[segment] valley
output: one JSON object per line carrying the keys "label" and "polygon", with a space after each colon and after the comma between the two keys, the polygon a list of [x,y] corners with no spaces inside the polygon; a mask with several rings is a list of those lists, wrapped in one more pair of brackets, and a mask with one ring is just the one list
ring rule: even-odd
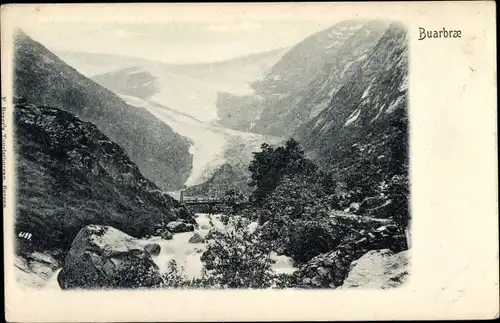
{"label": "valley", "polygon": [[232,165],[248,165],[252,152],[258,150],[262,143],[267,142],[274,144],[280,141],[280,137],[236,130],[224,127],[216,122],[219,118],[216,105],[217,98],[220,92],[228,91],[237,94],[253,93],[249,83],[263,75],[284,53],[284,48],[268,52],[211,64],[187,65],[175,65],[130,58],[67,52],[61,53],[61,57],[98,83],[119,95],[127,104],[146,110],[170,127],[177,133],[190,141],[190,153],[193,157],[192,170],[184,185],[189,186],[200,184],[209,178],[215,170],[226,162]]}

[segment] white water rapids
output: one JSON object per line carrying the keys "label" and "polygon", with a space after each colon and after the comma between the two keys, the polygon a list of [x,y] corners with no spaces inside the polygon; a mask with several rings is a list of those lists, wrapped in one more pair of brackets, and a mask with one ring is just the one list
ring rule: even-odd
{"label": "white water rapids", "polygon": [[[220,215],[211,215],[200,213],[195,215],[199,227],[193,232],[178,233],[173,235],[173,239],[169,240],[165,240],[160,237],[153,237],[149,239],[140,240],[144,245],[148,243],[158,243],[161,247],[160,255],[152,257],[154,262],[158,265],[161,273],[167,270],[169,261],[175,259],[178,266],[182,266],[189,279],[201,276],[202,264],[200,258],[202,253],[205,249],[205,243],[188,243],[195,231],[203,237],[204,237],[213,226],[220,229],[224,229],[225,225],[219,220]],[[293,267],[293,260],[289,257],[271,252],[272,257],[276,262],[271,266],[276,273],[292,273],[297,269]],[[60,269],[58,269],[43,288],[56,290],[60,289],[57,278]],[[252,222],[249,226],[250,231],[256,228],[257,222]]]}

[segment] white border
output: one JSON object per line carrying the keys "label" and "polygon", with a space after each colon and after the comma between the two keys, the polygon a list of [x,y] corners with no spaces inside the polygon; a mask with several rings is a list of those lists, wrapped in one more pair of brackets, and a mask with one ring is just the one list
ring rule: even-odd
{"label": "white border", "polygon": [[[497,193],[495,2],[338,3],[236,4],[172,4],[10,5],[1,7],[2,49],[2,95],[7,95],[11,87],[11,30],[12,26],[44,21],[83,21],[88,22],[115,21],[205,21],[313,19],[326,20],[333,14],[343,18],[379,18],[400,20],[408,26],[410,40],[410,75],[411,161],[413,229],[412,271],[409,283],[395,290],[309,291],[275,291],[71,292],[29,292],[20,290],[13,278],[12,231],[13,191],[8,191],[4,221],[6,308],[7,320],[28,322],[115,321],[295,320],[454,319],[498,317],[498,226]],[[417,41],[419,26],[429,29],[462,29],[462,39],[436,39]],[[7,175],[7,187],[13,188],[13,175],[11,171]],[[8,151],[7,168],[12,171],[12,152]],[[10,125],[12,115],[6,114],[6,121]],[[6,144],[11,145],[10,133]]]}

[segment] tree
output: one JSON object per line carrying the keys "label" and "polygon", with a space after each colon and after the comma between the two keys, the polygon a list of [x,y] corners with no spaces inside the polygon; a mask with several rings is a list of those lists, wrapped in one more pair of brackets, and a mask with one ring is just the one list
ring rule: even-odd
{"label": "tree", "polygon": [[262,236],[273,245],[273,249],[285,254],[300,263],[305,262],[317,255],[331,250],[338,245],[345,232],[333,224],[329,218],[329,212],[335,202],[334,190],[329,186],[334,184],[331,178],[318,178],[326,174],[319,175],[305,176],[301,174],[291,175],[285,175],[275,189],[265,200],[259,215],[259,221],[262,226]]}
{"label": "tree", "polygon": [[262,144],[260,152],[254,152],[254,156],[250,164],[248,169],[251,173],[251,179],[250,186],[257,187],[252,194],[251,198],[255,205],[261,205],[266,197],[276,188],[283,176],[288,175],[301,174],[306,176],[311,175],[317,171],[317,166],[311,161],[305,157],[305,152],[297,141],[292,138],[286,142],[285,147],[281,146],[274,149],[266,143]]}
{"label": "tree", "polygon": [[103,284],[104,288],[125,288],[129,289],[142,288],[154,288],[159,286],[162,280],[160,275],[156,269],[154,264],[151,259],[144,257],[136,262],[130,261],[126,261],[124,266],[120,267],[117,272],[110,276],[105,278]]}

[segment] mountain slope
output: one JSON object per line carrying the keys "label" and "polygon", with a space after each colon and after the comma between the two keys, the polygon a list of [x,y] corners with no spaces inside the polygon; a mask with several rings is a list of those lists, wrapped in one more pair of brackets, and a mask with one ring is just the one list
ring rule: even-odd
{"label": "mountain slope", "polygon": [[[352,193],[352,203],[381,195],[389,200],[386,208],[379,212],[399,214],[408,211],[408,113],[407,103],[408,97],[408,42],[405,28],[395,23],[377,21],[361,22],[345,21],[308,38],[291,49],[270,71],[264,79],[253,83],[256,94],[243,96],[221,94],[219,109],[230,116],[218,122],[238,129],[252,130],[261,133],[294,137],[303,145],[309,156],[333,173],[336,182],[346,184]],[[259,114],[254,111],[261,111],[258,118],[251,119]]]}
{"label": "mountain slope", "polygon": [[[368,59],[368,55],[387,28],[388,23],[381,21],[354,21],[341,22],[327,29],[308,37],[288,51],[267,73],[265,77],[252,83],[255,93],[253,97],[245,96],[239,98],[235,97],[219,101],[218,108],[223,119],[218,122],[222,124],[237,124],[236,129],[246,129],[250,126],[252,131],[276,135],[290,135],[302,124],[310,120],[327,107],[334,92],[342,85],[344,80],[357,70],[360,65]],[[251,116],[247,115],[249,109],[255,111]],[[244,119],[250,117],[254,119]]]}
{"label": "mountain slope", "polygon": [[92,123],[112,140],[120,145],[135,164],[139,167],[146,177],[152,180],[164,190],[173,190],[181,187],[190,174],[192,156],[188,153],[189,142],[184,138],[173,132],[170,127],[156,118],[146,110],[131,107],[109,90],[88,79],[69,66],[40,44],[30,38],[21,31],[17,31],[15,35],[14,57],[15,61],[14,86],[15,96],[23,98],[35,104],[56,107],[69,111],[84,120]]}
{"label": "mountain slope", "polygon": [[367,60],[350,76],[333,96],[327,108],[308,123],[304,124],[295,134],[305,146],[309,150],[326,165],[337,172],[340,177],[346,178],[357,184],[368,179],[374,183],[384,181],[395,175],[408,176],[408,49],[406,29],[393,23],[384,34],[370,54]]}
{"label": "mountain slope", "polygon": [[162,192],[157,186],[142,175],[139,169],[128,157],[122,148],[111,140],[90,123],[82,121],[70,113],[56,108],[44,107],[24,103],[16,105],[14,109],[16,168],[17,184],[15,233],[28,232],[32,234],[31,240],[19,239],[19,252],[28,251],[45,251],[53,249],[67,250],[75,236],[82,227],[89,224],[109,225],[137,237],[153,233],[155,225],[181,218],[192,223],[192,216],[175,200]]}

